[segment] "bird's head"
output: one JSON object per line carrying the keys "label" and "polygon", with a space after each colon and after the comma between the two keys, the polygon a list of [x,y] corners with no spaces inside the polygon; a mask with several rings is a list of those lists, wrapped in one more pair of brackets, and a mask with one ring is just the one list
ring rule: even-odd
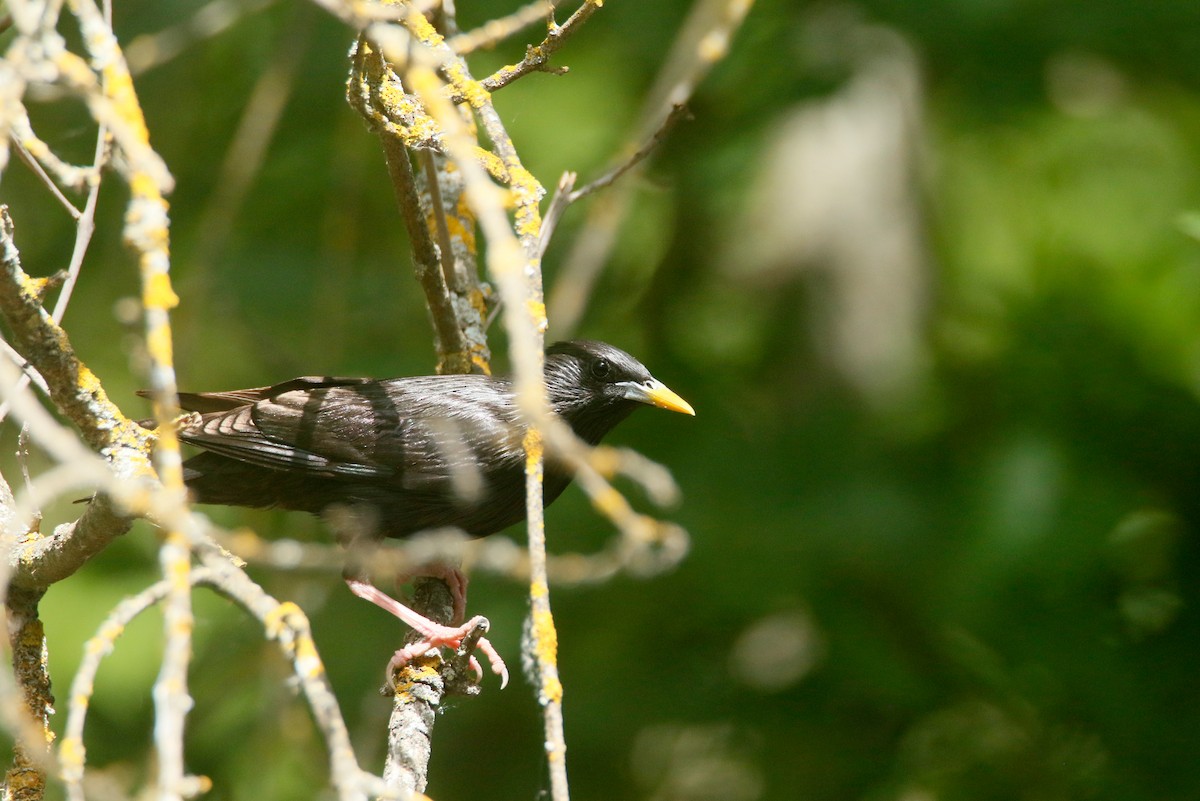
{"label": "bird's head", "polygon": [[653,376],[638,360],[614,346],[598,341],[580,340],[556,343],[547,349],[545,374],[551,406],[587,441],[596,442],[641,403],[691,415],[695,414],[691,405]]}

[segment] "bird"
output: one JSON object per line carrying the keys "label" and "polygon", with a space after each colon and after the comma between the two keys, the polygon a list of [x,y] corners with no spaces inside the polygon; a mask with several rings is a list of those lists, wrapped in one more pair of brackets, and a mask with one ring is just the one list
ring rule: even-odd
{"label": "bird", "polygon": [[[473,374],[406,377],[384,379],[305,376],[264,387],[219,392],[179,393],[180,408],[188,412],[177,423],[179,439],[202,450],[183,463],[184,480],[196,503],[251,507],[275,507],[313,513],[337,524],[335,534],[351,549],[368,549],[385,538],[403,538],[428,529],[454,527],[475,538],[493,534],[526,518],[523,438],[526,430],[512,379]],[[636,409],[648,405],[693,416],[694,409],[631,355],[612,345],[592,339],[558,342],[546,349],[544,374],[550,408],[585,442],[593,446]],[[482,618],[476,617],[457,627],[435,623],[379,590],[350,558],[343,577],[352,592],[395,615],[419,633],[420,640],[396,652],[387,671],[437,646],[456,648]],[[565,466],[550,458],[544,470],[543,504],[549,505],[567,488],[573,476]],[[465,577],[453,570],[444,574],[455,598],[455,618],[461,621],[465,600]],[[485,637],[476,645],[506,685],[508,669]]]}

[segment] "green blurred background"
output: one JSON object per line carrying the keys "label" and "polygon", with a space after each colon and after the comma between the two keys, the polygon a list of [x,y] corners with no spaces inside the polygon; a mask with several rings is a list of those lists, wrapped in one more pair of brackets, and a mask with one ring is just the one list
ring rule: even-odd
{"label": "green blurred background", "polygon": [[[1200,799],[1199,617],[1200,436],[1200,6],[1190,2],[877,1],[848,5],[762,0],[645,173],[636,179],[634,208],[577,332],[626,347],[699,410],[695,419],[642,411],[613,436],[673,468],[685,501],[667,514],[692,532],[692,553],[673,574],[555,594],[574,798],[715,799]],[[179,383],[202,390],[260,385],[304,373],[408,375],[432,370],[431,336],[377,143],[343,101],[348,31],[306,3],[274,2],[136,76],[153,139],[179,183],[171,199]],[[200,592],[188,768],[214,777],[219,799],[328,797],[324,753],[271,645],[225,601]],[[495,97],[526,164],[547,187],[567,168],[595,176],[626,137],[689,5],[681,0],[609,2],[559,56],[569,76],[530,75]],[[448,799],[541,797],[547,790],[539,711],[525,682],[500,692],[490,678],[480,698],[458,702],[436,724],[430,796]],[[378,769],[389,704],[374,694],[400,627],[346,592],[336,577],[257,572],[270,591],[305,607],[364,761]],[[136,265],[119,240],[125,192],[110,178],[101,199],[97,236],[65,322],[78,350],[125,409],[138,416],[137,327],[120,322],[122,299],[137,295]],[[150,614],[133,625],[101,672],[87,740],[97,775],[123,789],[145,777],[161,622]],[[115,602],[155,578],[155,535],[141,525],[77,576],[52,589],[44,605],[53,675],[62,698],[88,636]],[[17,163],[3,180],[27,271],[43,275],[66,265],[73,228]],[[522,586],[477,575],[469,607],[493,620],[493,641],[515,667],[526,603]],[[574,491],[548,511],[551,547],[597,550],[612,532]],[[79,162],[90,158],[92,131],[80,109],[59,102],[33,108],[37,129]],[[198,2],[117,2],[116,29],[127,46],[195,12]],[[277,129],[261,104],[250,119],[270,135],[261,165],[227,151],[262,76],[265,96],[284,101]],[[215,520],[319,541],[322,529],[306,516],[211,509]],[[545,262],[550,289],[587,208],[570,210]],[[458,2],[464,28],[511,8],[511,4]],[[478,75],[523,54],[521,38],[473,61]],[[66,505],[47,510],[50,525],[79,511]]]}

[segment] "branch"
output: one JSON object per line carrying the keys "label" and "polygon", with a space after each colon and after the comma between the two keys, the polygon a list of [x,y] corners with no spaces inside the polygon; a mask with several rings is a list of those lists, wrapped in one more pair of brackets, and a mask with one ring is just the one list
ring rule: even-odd
{"label": "branch", "polygon": [[45,380],[56,406],[79,429],[85,440],[94,450],[115,455],[118,451],[133,450],[144,458],[148,452],[151,435],[126,418],[108,398],[95,375],[78,360],[63,330],[42,307],[41,291],[46,279],[33,279],[23,271],[14,239],[14,226],[6,206],[0,206],[0,313],[8,324],[16,347],[36,368]]}
{"label": "branch", "polygon": [[[419,103],[405,93],[398,76],[367,37],[360,37],[352,55],[352,71],[346,96],[380,138],[397,201],[407,229],[414,260],[414,270],[426,299],[434,327],[439,373],[490,372],[490,355],[484,332],[484,303],[474,265],[459,265],[450,235],[447,215],[453,215],[459,237],[470,236],[472,246],[474,221],[462,217],[456,191],[453,195],[454,206],[448,210],[440,198],[428,197],[438,187],[436,171],[433,180],[426,180],[426,202],[422,202],[408,149],[413,147],[424,154],[440,146],[440,132]],[[445,234],[441,248],[434,242],[431,229]]]}
{"label": "branch", "polygon": [[505,17],[490,20],[477,29],[452,36],[448,41],[450,47],[457,55],[464,56],[481,49],[491,49],[500,42],[512,36],[541,19],[545,19],[553,13],[553,4],[547,0],[534,0]]}
{"label": "branch", "polygon": [[574,189],[576,174],[572,172],[565,172],[548,207],[543,224],[540,243],[540,252],[544,255],[560,217],[570,205],[587,196],[611,185],[624,174],[642,162],[658,145],[666,136],[680,118],[686,115],[686,106],[677,103],[671,110],[659,126],[643,145],[607,172],[579,189]]}
{"label": "branch", "polygon": [[45,767],[51,763],[49,748],[54,736],[49,724],[54,702],[48,670],[45,633],[37,610],[42,592],[9,591],[5,603],[8,620],[8,642],[12,652],[14,672],[17,684],[21,689],[28,717],[33,726],[23,726],[14,746],[14,761],[5,775],[4,784],[7,798],[28,801],[42,798],[45,792],[46,778]]}
{"label": "branch", "polygon": [[[726,54],[729,42],[752,5],[751,0],[702,0],[694,5],[661,70],[640,116],[640,122],[630,137],[631,149],[653,137],[653,132],[661,129],[675,107],[685,105],[709,70]],[[632,185],[626,181],[592,205],[587,218],[559,272],[558,279],[549,300],[550,315],[559,336],[569,336],[579,323],[595,282],[608,258],[633,197]]]}
{"label": "branch", "polygon": [[[237,603],[261,623],[268,638],[276,642],[291,665],[297,681],[329,750],[331,778],[341,801],[362,801],[368,796],[390,796],[380,779],[365,773],[356,762],[347,730],[315,646],[307,619],[298,607],[290,603],[281,603],[266,593],[239,568],[214,548],[203,546],[200,554],[203,565],[188,575],[189,586],[207,584]],[[118,637],[138,614],[166,599],[171,590],[171,582],[163,580],[117,606],[85,647],[85,658],[72,684],[66,729],[60,751],[64,777],[70,798],[81,801],[83,773],[86,757],[83,741],[84,726],[96,675],[102,659],[112,650]],[[205,780],[201,777],[185,777],[184,785],[202,786]]]}
{"label": "branch", "polygon": [[[551,788],[554,801],[568,801],[562,716],[562,684],[558,677],[553,619],[550,613],[546,565],[542,489],[543,454],[538,426],[549,417],[543,370],[545,321],[537,246],[541,222],[538,205],[544,190],[524,168],[486,91],[472,79],[464,62],[452,53],[422,15],[410,13],[403,22],[414,37],[429,49],[416,48],[409,59],[408,40],[389,27],[375,25],[367,32],[391,60],[407,63],[405,83],[442,130],[441,144],[462,174],[467,199],[489,243],[487,257],[489,272],[498,284],[505,305],[518,405],[530,424],[524,443],[526,454],[526,495],[531,573],[530,593],[537,644],[533,650],[539,673],[539,697],[544,707],[546,753],[551,767]],[[435,70],[440,65],[455,92],[468,99],[492,143],[506,179],[515,208],[515,226],[510,224],[502,199],[479,160],[476,139],[447,96]]]}
{"label": "branch", "polygon": [[[514,540],[498,535],[480,539],[468,537],[454,528],[427,532],[407,540],[383,543],[362,565],[373,575],[396,575],[410,572],[418,566],[439,563],[469,565],[472,572],[483,571],[528,584],[530,577],[529,556]],[[688,552],[687,533],[676,527],[664,526],[655,537],[636,537],[618,527],[617,535],[596,552],[547,554],[547,572],[552,586],[573,586],[599,584],[620,573],[641,577],[657,575],[674,568]],[[267,540],[245,530],[232,535],[217,535],[217,541],[240,559],[249,563],[281,571],[312,571],[339,575],[344,566],[344,555],[337,547],[288,539]]]}
{"label": "branch", "polygon": [[[446,695],[455,686],[454,676],[439,668],[440,658],[435,650],[412,660],[397,672],[392,679],[394,685],[393,706],[388,728],[388,752],[383,773],[384,782],[389,787],[412,793],[422,793],[426,789],[428,766],[432,749],[431,742],[433,723]],[[430,577],[420,577],[414,581],[413,608],[436,622],[450,623],[453,615],[453,598],[445,581]],[[472,673],[459,669],[458,676],[470,676],[469,694],[477,694],[479,690]],[[474,645],[464,640],[464,648]],[[414,631],[410,641],[418,636]]]}
{"label": "branch", "polygon": [[[603,4],[603,0],[586,0],[560,27],[550,18],[548,34],[541,44],[528,47],[524,59],[515,65],[506,66],[481,81],[482,87],[492,93],[532,71],[552,71],[561,74],[566,72],[566,68],[555,70],[547,66],[549,60],[565,43]],[[454,95],[455,102],[461,102],[466,96]]]}

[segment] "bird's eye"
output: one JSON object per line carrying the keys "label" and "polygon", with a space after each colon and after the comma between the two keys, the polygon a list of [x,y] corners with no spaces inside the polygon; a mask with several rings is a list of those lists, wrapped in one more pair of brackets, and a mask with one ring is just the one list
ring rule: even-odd
{"label": "bird's eye", "polygon": [[595,378],[605,378],[610,372],[611,366],[607,359],[600,359],[592,364],[591,372]]}

